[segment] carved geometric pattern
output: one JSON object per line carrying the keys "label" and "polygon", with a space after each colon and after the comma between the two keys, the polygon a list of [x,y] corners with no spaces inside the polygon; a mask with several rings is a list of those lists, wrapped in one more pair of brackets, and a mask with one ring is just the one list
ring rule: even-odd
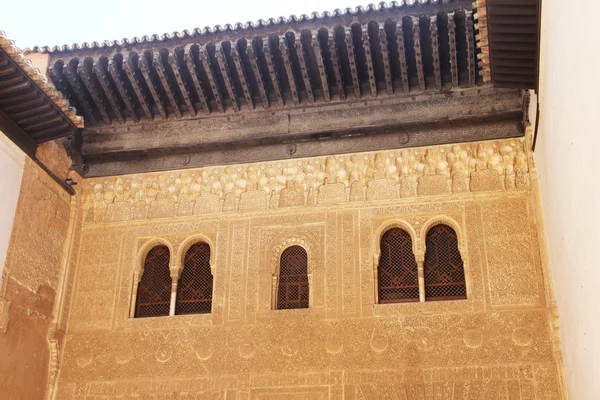
{"label": "carved geometric pattern", "polygon": [[282,252],[280,260],[280,272],[278,290],[278,294],[277,309],[285,309],[308,308],[309,304],[309,287],[307,271],[308,256],[306,250],[300,246],[291,246]]}
{"label": "carved geometric pattern", "polygon": [[171,288],[172,279],[170,275],[169,264],[170,256],[170,252],[167,246],[159,245],[150,250],[145,259],[144,270],[138,289],[135,318],[163,316],[168,316],[170,310]]}
{"label": "carved geometric pattern", "polygon": [[193,245],[187,252],[184,261],[184,267],[177,287],[176,315],[189,314],[210,313],[212,306],[213,278],[210,267],[210,248],[208,244],[201,242]]}
{"label": "carved geometric pattern", "polygon": [[433,227],[428,231],[426,241],[426,250],[424,266],[425,296],[427,301],[452,300],[463,299],[467,299],[464,269],[463,262],[458,247],[458,241],[456,233],[452,228],[446,225],[441,224]]}
{"label": "carved geometric pattern", "polygon": [[381,254],[378,269],[378,283],[379,303],[414,302],[419,301],[419,290],[417,265],[412,248],[412,241],[410,236],[406,231],[399,228],[392,228],[385,233],[381,239]]}

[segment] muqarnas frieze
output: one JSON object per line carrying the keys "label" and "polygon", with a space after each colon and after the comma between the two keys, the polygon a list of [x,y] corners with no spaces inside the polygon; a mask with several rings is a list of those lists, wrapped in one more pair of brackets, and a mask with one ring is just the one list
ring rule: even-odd
{"label": "muqarnas frieze", "polygon": [[529,168],[524,138],[378,152],[230,166],[222,166],[171,172],[87,180],[84,189],[84,223],[98,223],[174,217],[237,211],[251,211],[277,208],[416,197],[471,192],[520,189],[529,187]]}

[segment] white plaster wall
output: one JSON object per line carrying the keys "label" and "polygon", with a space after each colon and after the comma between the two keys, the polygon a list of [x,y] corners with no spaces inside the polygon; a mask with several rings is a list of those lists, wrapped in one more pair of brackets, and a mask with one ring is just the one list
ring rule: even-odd
{"label": "white plaster wall", "polygon": [[0,283],[2,279],[2,271],[4,267],[5,260],[10,238],[20,187],[25,159],[25,154],[15,145],[0,131]]}
{"label": "white plaster wall", "polygon": [[598,69],[600,58],[597,47],[600,42],[600,27],[594,16],[600,14],[600,2],[596,0],[543,0],[539,131],[535,152],[551,267],[558,306],[567,378],[571,398],[575,400],[600,400],[600,73]]}

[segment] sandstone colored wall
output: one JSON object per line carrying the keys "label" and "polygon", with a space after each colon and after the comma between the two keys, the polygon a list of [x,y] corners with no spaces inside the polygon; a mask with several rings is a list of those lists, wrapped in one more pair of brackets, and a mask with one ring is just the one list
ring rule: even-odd
{"label": "sandstone colored wall", "polygon": [[[600,281],[600,254],[596,249],[599,242],[600,204],[600,180],[594,175],[597,168],[597,150],[600,146],[600,122],[598,94],[600,87],[600,76],[589,72],[586,65],[597,64],[600,60],[598,53],[589,51],[590,45],[600,40],[600,34],[595,24],[583,20],[574,24],[563,24],[568,20],[574,20],[584,9],[587,16],[600,12],[600,1],[582,0],[576,3],[559,0],[543,0],[540,84],[540,121],[535,155],[540,184],[541,202],[546,226],[547,240],[558,308],[560,312],[565,361],[570,393],[573,399],[592,400],[600,398],[600,321],[597,314],[600,297],[596,282]],[[573,62],[584,59],[585,63]]]}
{"label": "sandstone colored wall", "polygon": [[[54,303],[62,267],[64,247],[67,240],[71,201],[70,196],[28,157],[25,164],[9,247],[6,259],[0,297],[0,399],[29,400],[44,399],[50,358],[48,342],[48,331],[51,324]],[[55,159],[64,158],[64,150],[54,144],[48,144],[39,149],[46,152],[46,156]]]}
{"label": "sandstone colored wall", "polygon": [[[555,311],[548,303],[552,293],[540,255],[540,238],[524,139],[484,143],[211,168],[88,180],[84,186],[81,235],[76,240],[68,300],[64,300],[65,342],[59,361],[55,399],[341,399],[565,399],[558,341],[555,335]],[[388,226],[404,226],[414,238],[417,256],[423,256],[426,228],[437,222],[449,223],[458,233],[466,271],[468,299],[459,301],[375,305],[374,277],[379,236]],[[214,282],[212,314],[130,319],[134,284],[147,250],[161,242],[171,249],[171,268],[178,269],[186,249],[199,239],[211,245]],[[308,249],[311,296],[310,309],[273,311],[271,307],[272,282],[281,250],[291,243],[300,243]]]}

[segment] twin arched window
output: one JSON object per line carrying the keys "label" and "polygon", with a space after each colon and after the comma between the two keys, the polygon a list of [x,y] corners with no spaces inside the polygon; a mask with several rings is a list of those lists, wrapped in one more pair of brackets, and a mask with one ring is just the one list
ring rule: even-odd
{"label": "twin arched window", "polygon": [[419,266],[416,261],[412,247],[412,240],[410,234],[401,228],[393,228],[385,232],[380,241],[381,253],[378,268],[378,294],[380,303],[416,302],[423,298],[427,301],[436,301],[466,299],[466,288],[463,262],[458,247],[458,239],[455,230],[444,224],[433,226],[427,233],[425,260],[422,267],[423,273],[423,284],[419,286]]}
{"label": "twin arched window", "polygon": [[277,290],[277,310],[288,309],[309,308],[309,291],[308,268],[308,256],[306,251],[302,246],[295,245],[287,248],[282,252],[280,259],[280,267]]}
{"label": "twin arched window", "polygon": [[[213,279],[210,267],[210,248],[207,243],[200,242],[191,246],[186,253],[184,260],[184,267],[177,285],[175,308],[175,314],[187,314],[210,313],[212,306],[212,293]],[[167,246],[160,245],[151,249],[146,256],[143,274],[138,286],[135,313],[135,318],[166,316],[171,315],[172,281],[169,268],[170,252]]]}

